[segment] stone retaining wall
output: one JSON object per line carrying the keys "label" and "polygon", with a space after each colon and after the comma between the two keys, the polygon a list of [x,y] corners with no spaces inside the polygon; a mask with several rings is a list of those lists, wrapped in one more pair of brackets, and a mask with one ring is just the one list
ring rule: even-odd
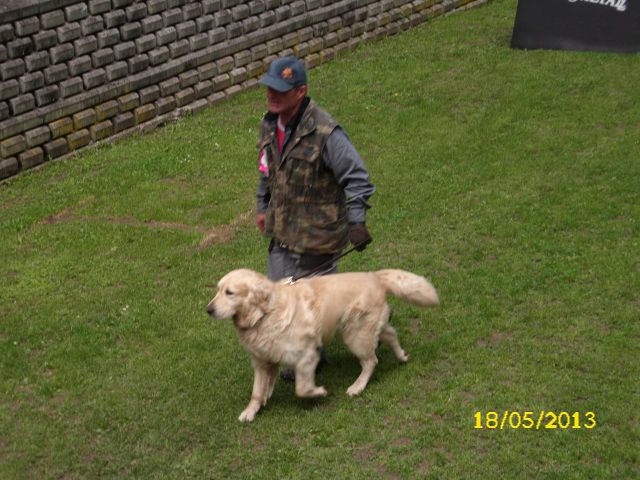
{"label": "stone retaining wall", "polygon": [[270,62],[279,55],[292,54],[304,60],[310,69],[363,42],[382,38],[413,27],[431,18],[478,1],[464,0],[83,0],[0,0],[0,180],[96,142],[138,130],[148,130],[188,112],[196,112],[255,84]]}

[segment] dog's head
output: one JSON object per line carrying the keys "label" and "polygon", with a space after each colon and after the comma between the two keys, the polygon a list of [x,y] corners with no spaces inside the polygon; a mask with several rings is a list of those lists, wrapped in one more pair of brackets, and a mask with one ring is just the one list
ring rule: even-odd
{"label": "dog's head", "polygon": [[264,316],[271,291],[272,283],[264,276],[249,269],[241,269],[228,272],[218,283],[218,289],[216,295],[209,303],[207,307],[207,313],[218,319],[232,318],[236,326],[240,329],[248,329],[254,327]]}

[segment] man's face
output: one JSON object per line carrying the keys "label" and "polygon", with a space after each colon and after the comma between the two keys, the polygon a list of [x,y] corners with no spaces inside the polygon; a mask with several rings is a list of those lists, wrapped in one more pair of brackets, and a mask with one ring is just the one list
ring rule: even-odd
{"label": "man's face", "polygon": [[267,86],[267,93],[268,107],[269,111],[275,114],[282,114],[286,116],[290,115],[295,112],[297,108],[306,95],[307,88],[305,85],[300,87],[291,89],[287,92],[279,92]]}

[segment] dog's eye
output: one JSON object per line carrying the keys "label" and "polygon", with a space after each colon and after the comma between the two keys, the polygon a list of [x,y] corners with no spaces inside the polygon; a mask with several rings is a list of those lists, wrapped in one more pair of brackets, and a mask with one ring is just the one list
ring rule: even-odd
{"label": "dog's eye", "polygon": [[227,288],[226,290],[225,288],[225,295],[229,296],[233,296],[234,294],[234,293],[231,289]]}

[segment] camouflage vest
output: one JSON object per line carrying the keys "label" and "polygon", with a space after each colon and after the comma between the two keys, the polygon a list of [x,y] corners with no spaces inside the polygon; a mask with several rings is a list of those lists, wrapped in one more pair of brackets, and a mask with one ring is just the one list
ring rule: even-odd
{"label": "camouflage vest", "polygon": [[348,243],[348,227],[345,195],[330,170],[327,169],[322,160],[322,153],[328,137],[338,124],[311,100],[280,156],[278,150],[274,124],[264,119],[260,126],[259,150],[265,152],[268,165],[268,181],[271,197],[266,211],[265,234],[283,244],[290,250],[299,253],[321,254],[338,252]]}

